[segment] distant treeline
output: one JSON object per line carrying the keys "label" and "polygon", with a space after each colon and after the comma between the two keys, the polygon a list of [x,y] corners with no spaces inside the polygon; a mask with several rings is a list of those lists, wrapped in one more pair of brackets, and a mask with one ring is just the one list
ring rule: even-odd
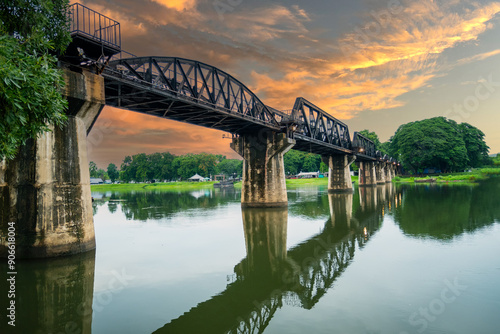
{"label": "distant treeline", "polygon": [[[486,166],[500,166],[500,155],[493,158],[488,156],[489,147],[485,143],[483,132],[468,123],[459,124],[443,117],[433,118],[401,125],[393,136],[387,142],[381,143],[377,134],[368,130],[359,131],[375,143],[376,149],[402,162],[405,169],[414,173],[422,173],[427,167],[442,172],[462,171],[465,169]],[[90,162],[90,171],[91,177],[99,177],[103,179],[120,180],[125,182],[134,181],[139,182],[157,180],[186,180],[197,173],[204,177],[212,177],[216,175],[223,175],[237,177],[242,175],[243,161],[238,159],[227,159],[226,156],[203,153],[177,156],[167,152],[148,154],[143,153],[125,157],[119,171],[115,164],[109,164],[107,170],[99,169],[94,162]],[[285,174],[290,175],[295,175],[301,172],[328,172],[328,167],[322,162],[321,155],[291,150],[284,155]],[[357,170],[356,164],[352,164],[352,169]]]}
{"label": "distant treeline", "polygon": [[[203,153],[197,154],[189,154],[177,156],[165,151],[165,153],[159,153],[147,154],[143,153],[125,157],[121,165],[119,171],[116,165],[112,163],[108,165],[107,170],[99,169],[94,162],[90,162],[90,176],[113,181],[119,180],[125,182],[135,181],[140,182],[156,180],[186,180],[196,174],[206,177],[213,177],[215,175],[224,175],[227,177],[241,177],[243,168],[243,161],[238,159],[227,159],[226,156]],[[320,155],[293,150],[291,150],[284,155],[285,174],[290,175],[295,175],[302,171],[306,172],[319,171],[325,172],[329,169],[321,160]]]}
{"label": "distant treeline", "polygon": [[159,153],[147,154],[143,153],[125,157],[118,172],[116,165],[112,163],[108,165],[107,171],[98,168],[94,162],[90,162],[90,171],[91,177],[99,177],[103,179],[109,179],[113,182],[118,179],[124,182],[128,182],[133,181],[140,182],[156,180],[186,180],[196,174],[206,177],[212,177],[215,175],[223,175],[236,177],[242,175],[242,160],[234,159],[228,159],[224,156],[204,153],[196,154],[189,154],[177,156],[165,151],[165,153]]}

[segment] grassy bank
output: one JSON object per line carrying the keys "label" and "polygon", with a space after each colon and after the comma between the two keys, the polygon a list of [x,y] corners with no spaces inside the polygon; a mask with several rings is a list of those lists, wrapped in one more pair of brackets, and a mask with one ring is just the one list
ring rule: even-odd
{"label": "grassy bank", "polygon": [[112,184],[92,185],[91,188],[92,191],[125,191],[148,190],[155,190],[174,191],[193,190],[211,188],[215,182],[171,182],[167,183],[137,183],[131,184],[127,183],[121,184]]}
{"label": "grassy bank", "polygon": [[[174,191],[183,191],[213,188],[214,181],[209,182],[181,182],[159,183],[112,184],[94,185],[90,186],[92,191],[128,191],[151,190]],[[432,178],[437,183],[472,183],[486,179],[490,176],[495,175],[500,175],[500,168],[484,168],[465,173],[456,173],[443,175],[422,177],[400,176],[396,177],[392,182],[401,183],[415,183],[415,180],[423,180],[430,183]],[[312,178],[308,179],[287,179],[286,182],[287,187],[308,186],[319,186],[328,184],[328,178]],[[357,186],[358,182],[358,176],[353,176],[352,180]],[[241,181],[233,185],[237,189],[241,189]]]}
{"label": "grassy bank", "polygon": [[500,168],[483,168],[481,169],[476,169],[470,172],[454,173],[443,175],[421,177],[405,176],[397,176],[393,181],[397,183],[415,183],[415,180],[425,183],[435,182],[436,183],[473,183],[479,181],[484,180],[493,175],[500,175]]}
{"label": "grassy bank", "polygon": [[[129,183],[121,184],[113,184],[91,185],[91,191],[130,191],[151,190],[174,191],[183,191],[213,188],[213,184],[217,182],[172,182],[168,183],[141,183],[127,184]],[[310,179],[287,179],[286,182],[287,187],[306,186],[311,186],[328,185],[328,178],[312,178]],[[241,189],[241,181],[234,184],[234,188]],[[351,180],[357,184],[359,177],[355,176]]]}

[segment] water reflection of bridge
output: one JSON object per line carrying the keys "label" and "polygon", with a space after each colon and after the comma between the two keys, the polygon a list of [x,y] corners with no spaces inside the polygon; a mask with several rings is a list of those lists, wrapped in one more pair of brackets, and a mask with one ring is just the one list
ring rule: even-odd
{"label": "water reflection of bridge", "polygon": [[[303,243],[286,250],[286,233],[287,217],[278,211],[268,216],[275,216],[273,224],[268,224],[265,217],[246,211],[244,219],[248,257],[235,266],[235,278],[222,293],[200,304],[155,332],[164,333],[262,333],[278,309],[284,305],[292,305],[307,308],[313,307],[348,266],[357,251],[367,243],[379,227],[383,215],[391,210],[396,223],[408,237],[449,239],[484,228],[500,221],[500,180],[492,179],[475,187],[402,186],[396,191],[392,188],[361,188],[353,195],[309,196],[304,200],[296,200],[299,204],[290,206],[289,210],[293,216],[319,217],[331,210],[322,231]],[[16,302],[16,328],[19,333],[90,333],[92,325],[92,304],[102,302],[94,291],[95,252],[80,255],[36,262],[20,262],[18,268]],[[448,213],[460,209],[460,220],[455,223],[456,214],[442,216],[439,220],[435,217],[438,209]],[[140,201],[130,196],[130,202],[120,202],[119,206],[140,205]],[[163,217],[170,215],[173,209],[166,207],[164,211],[155,211]],[[0,290],[7,291],[7,280],[0,281]],[[8,298],[0,299],[0,304],[6,310]],[[171,200],[175,206],[174,197],[165,197],[159,205]],[[1,334],[7,324],[3,322],[0,326]],[[179,199],[183,203],[188,197]],[[143,192],[136,197],[144,197]],[[443,204],[438,207],[438,200]]]}
{"label": "water reflection of bridge", "polygon": [[[226,290],[206,301],[199,304],[181,316],[153,333],[262,333],[267,326],[277,310],[285,304],[310,309],[322,298],[352,261],[357,250],[364,247],[370,238],[379,228],[387,208],[397,205],[399,200],[392,184],[371,188],[361,188],[357,194],[328,194],[330,216],[321,232],[307,240],[287,250],[286,244],[288,213],[287,209],[244,209],[242,213],[247,253],[247,257],[235,266],[235,280],[228,285]],[[355,211],[352,207],[356,196]]]}

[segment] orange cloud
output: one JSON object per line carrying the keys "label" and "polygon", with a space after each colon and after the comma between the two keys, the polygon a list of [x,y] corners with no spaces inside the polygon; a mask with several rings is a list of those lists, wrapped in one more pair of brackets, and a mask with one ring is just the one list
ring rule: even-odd
{"label": "orange cloud", "polygon": [[[491,27],[488,22],[500,11],[500,3],[495,3],[458,13],[445,6],[440,8],[434,1],[411,2],[412,3],[375,32],[361,29],[345,34],[338,42],[345,54],[337,53],[319,62],[317,58],[305,59],[294,68],[293,64],[281,66],[286,69],[272,75],[265,73],[252,72],[253,85],[255,92],[261,96],[265,102],[277,108],[289,109],[295,96],[303,96],[337,117],[347,119],[364,110],[374,110],[401,107],[405,102],[397,99],[404,94],[427,85],[430,80],[438,75],[444,67],[439,57],[444,51],[462,43],[478,39],[479,35]],[[495,55],[495,51],[484,56]],[[300,65],[300,70],[295,69]]]}
{"label": "orange cloud", "polygon": [[151,0],[153,1],[164,6],[168,8],[174,9],[178,11],[181,11],[191,9],[196,6],[196,0]]}

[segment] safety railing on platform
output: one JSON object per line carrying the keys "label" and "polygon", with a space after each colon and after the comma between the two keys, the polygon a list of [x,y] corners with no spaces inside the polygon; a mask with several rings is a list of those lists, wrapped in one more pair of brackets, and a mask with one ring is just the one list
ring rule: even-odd
{"label": "safety railing on platform", "polygon": [[117,49],[121,49],[121,38],[120,23],[85,6],[78,3],[72,4],[69,9],[70,23],[70,32],[72,36],[79,35]]}

